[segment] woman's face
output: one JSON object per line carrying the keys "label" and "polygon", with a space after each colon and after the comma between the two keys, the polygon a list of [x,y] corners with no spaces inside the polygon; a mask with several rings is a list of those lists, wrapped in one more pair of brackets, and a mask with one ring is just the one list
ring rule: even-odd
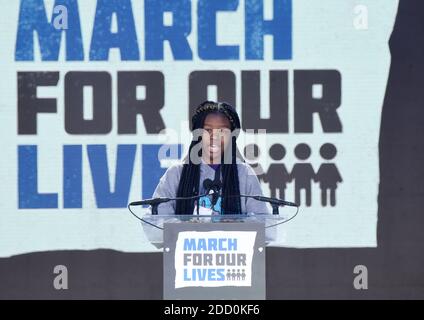
{"label": "woman's face", "polygon": [[212,114],[207,115],[204,122],[203,132],[202,139],[202,156],[206,162],[211,163],[221,163],[221,156],[222,152],[226,149],[231,140],[231,127],[230,122],[227,117],[221,114]]}

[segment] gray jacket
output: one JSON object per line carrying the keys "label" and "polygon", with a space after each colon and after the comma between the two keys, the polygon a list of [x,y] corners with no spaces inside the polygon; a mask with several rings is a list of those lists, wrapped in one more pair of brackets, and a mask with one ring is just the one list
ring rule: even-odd
{"label": "gray jacket", "polygon": [[[161,178],[154,192],[153,197],[166,197],[173,198],[177,196],[177,191],[181,175],[183,164],[179,163],[168,168],[164,175]],[[241,162],[237,162],[238,170],[240,195],[263,195],[259,181],[253,169],[247,164],[247,163]],[[265,203],[251,198],[245,198],[241,198],[241,208],[243,213],[270,213],[270,212]],[[205,163],[203,161],[200,165],[200,181],[199,190],[200,194],[207,193],[203,186],[203,180],[208,179],[214,180],[215,170]],[[158,214],[174,214],[176,209],[176,201],[171,201],[169,202],[160,204],[158,207]],[[221,182],[222,180],[222,172],[221,174]]]}

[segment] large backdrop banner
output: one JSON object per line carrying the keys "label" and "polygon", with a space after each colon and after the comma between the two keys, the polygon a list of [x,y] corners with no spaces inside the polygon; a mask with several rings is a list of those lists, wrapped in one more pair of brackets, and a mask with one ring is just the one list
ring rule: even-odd
{"label": "large backdrop banner", "polygon": [[[191,0],[21,0],[3,1],[0,13],[0,68],[2,76],[0,83],[0,178],[0,257],[36,251],[108,248],[130,252],[156,251],[148,241],[139,222],[127,210],[128,202],[151,197],[157,183],[167,168],[186,154],[191,138],[189,120],[193,109],[205,99],[225,101],[235,106],[241,117],[243,129],[238,144],[247,161],[256,168],[265,194],[300,203],[300,212],[295,219],[278,227],[275,246],[300,247],[376,247],[378,179],[378,143],[382,107],[390,64],[388,41],[393,28],[398,0]],[[281,208],[285,215],[292,214],[287,208]]]}

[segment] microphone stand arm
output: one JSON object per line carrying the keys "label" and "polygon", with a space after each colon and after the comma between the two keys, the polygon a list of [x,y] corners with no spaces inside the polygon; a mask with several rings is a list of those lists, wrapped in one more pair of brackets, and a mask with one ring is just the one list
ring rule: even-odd
{"label": "microphone stand arm", "polygon": [[151,204],[151,214],[154,215],[158,215],[158,209],[159,203],[153,203],[155,204]]}
{"label": "microphone stand arm", "polygon": [[279,204],[273,203],[271,203],[272,210],[272,214],[275,215],[279,215]]}

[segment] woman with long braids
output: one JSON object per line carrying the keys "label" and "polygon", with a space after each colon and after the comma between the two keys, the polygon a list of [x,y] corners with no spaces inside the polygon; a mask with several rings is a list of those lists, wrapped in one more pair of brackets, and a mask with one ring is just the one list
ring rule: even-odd
{"label": "woman with long braids", "polygon": [[238,197],[240,195],[262,195],[260,184],[252,168],[244,162],[237,148],[236,140],[241,127],[239,117],[235,109],[229,104],[222,102],[205,101],[197,107],[192,117],[192,126],[193,138],[187,155],[182,163],[170,167],[162,177],[152,197],[192,197],[198,195],[205,195],[212,186],[217,192],[211,195],[204,196],[199,199],[187,199],[167,202],[159,205],[158,210],[159,214],[191,214],[195,213],[210,214],[269,213],[265,203],[250,198]]}

